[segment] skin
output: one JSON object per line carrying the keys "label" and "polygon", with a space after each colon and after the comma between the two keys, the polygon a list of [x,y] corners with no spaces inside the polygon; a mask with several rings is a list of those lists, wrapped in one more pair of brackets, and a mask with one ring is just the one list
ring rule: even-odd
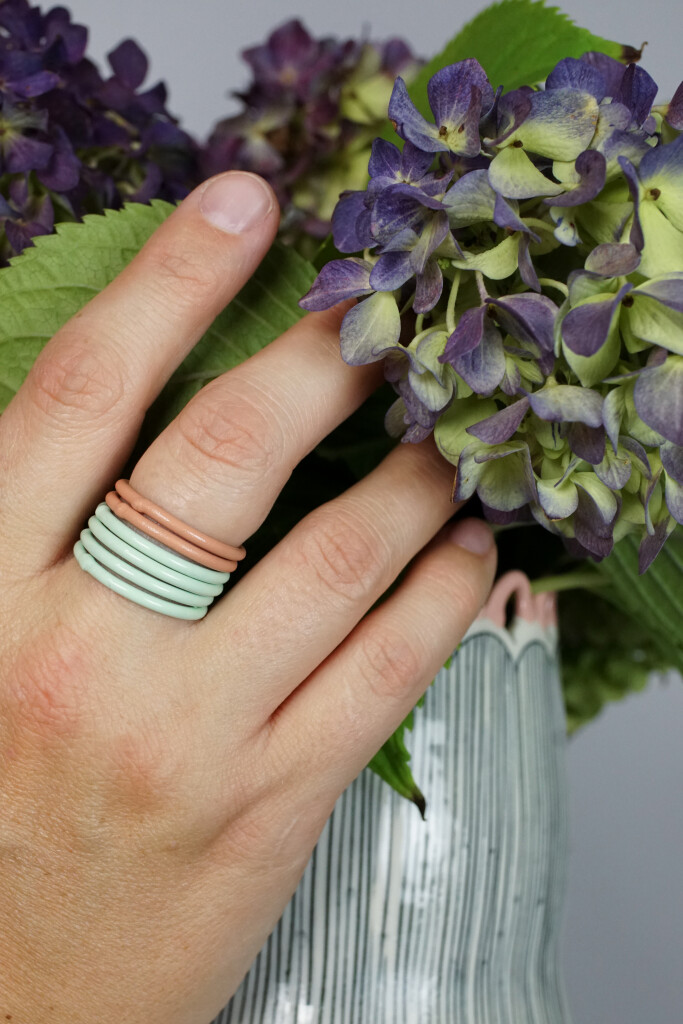
{"label": "skin", "polygon": [[[339,357],[339,322],[347,306],[307,317],[264,350],[202,389],[143,455],[130,477],[134,488],[178,517],[226,543],[248,547],[236,584],[199,623],[174,620],[123,599],[81,570],[70,550],[91,513],[121,473],[148,405],[209,324],[249,277],[275,237],[279,216],[274,198],[261,179],[235,172],[205,182],[169,217],[120,276],[50,340],[0,421],[0,673],[0,1019],[22,1024],[207,1024],[229,1000],[289,900],[336,799],[408,713],[477,614],[491,587],[497,558],[488,527],[468,519],[453,532],[452,470],[430,441],[398,447],[364,480],[305,518],[256,566],[249,568],[248,539],[261,524],[295,465],[381,383],[381,366],[349,367]],[[367,613],[408,562],[408,576],[386,602]],[[211,224],[201,210],[217,209],[222,226]]]}

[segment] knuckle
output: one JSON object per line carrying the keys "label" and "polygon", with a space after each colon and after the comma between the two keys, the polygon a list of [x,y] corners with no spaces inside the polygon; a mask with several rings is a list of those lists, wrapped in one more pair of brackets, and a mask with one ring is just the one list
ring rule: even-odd
{"label": "knuckle", "polygon": [[212,465],[234,468],[248,475],[260,478],[271,469],[279,456],[278,431],[265,412],[243,398],[216,398],[206,393],[206,388],[200,393],[201,399],[190,403],[176,421],[176,427],[191,464],[203,474]]}
{"label": "knuckle", "polygon": [[92,678],[92,656],[83,638],[77,636],[71,628],[59,623],[24,645],[9,667],[3,688],[3,702],[10,727],[22,734],[46,741],[75,739],[82,735],[85,717],[88,711],[90,682]]}
{"label": "knuckle", "polygon": [[358,663],[363,680],[374,695],[381,699],[404,699],[407,690],[412,689],[424,672],[425,660],[415,641],[409,641],[397,630],[390,631],[385,628],[382,632],[368,630],[361,639]]}
{"label": "knuckle", "polygon": [[186,236],[175,240],[170,244],[161,244],[158,239],[140,254],[153,289],[162,303],[176,310],[189,306],[193,307],[217,293],[225,274],[221,267],[209,259],[205,250],[201,252]]}
{"label": "knuckle", "polygon": [[377,536],[362,527],[349,516],[336,510],[333,515],[327,512],[313,513],[309,519],[310,528],[306,531],[302,543],[302,558],[317,583],[329,593],[353,603],[373,593],[385,574],[386,553],[384,545]]}
{"label": "knuckle", "polygon": [[25,386],[31,403],[45,415],[56,421],[70,420],[82,413],[92,424],[92,417],[108,416],[120,403],[126,391],[127,375],[115,354],[109,349],[105,359],[95,347],[83,340],[59,343],[39,357],[27,378]]}

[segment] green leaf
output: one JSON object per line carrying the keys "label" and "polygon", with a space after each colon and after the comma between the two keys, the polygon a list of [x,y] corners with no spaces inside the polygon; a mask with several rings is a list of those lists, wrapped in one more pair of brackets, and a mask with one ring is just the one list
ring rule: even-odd
{"label": "green leaf", "polygon": [[[412,731],[415,711],[411,711],[406,719],[385,743],[371,761],[368,766],[395,790],[400,795],[412,801],[418,808],[423,819],[426,809],[426,799],[415,782],[410,767],[410,754],[405,743],[405,729]],[[424,695],[415,707],[420,708],[424,701]]]}
{"label": "green leaf", "polygon": [[[558,61],[565,57],[579,57],[586,51],[597,50],[619,59],[624,55],[624,46],[598,36],[574,24],[569,17],[556,8],[531,0],[505,0],[486,8],[459,31],[443,50],[424,66],[409,87],[409,92],[418,109],[429,121],[433,119],[427,100],[427,82],[441,68],[466,58],[476,58],[484,68],[493,86],[503,85],[506,91],[527,84],[533,84],[544,79]],[[396,141],[389,124],[384,137]]]}
{"label": "green leaf", "polygon": [[[597,565],[597,570],[610,580],[611,585],[602,592],[606,598],[640,625],[651,639],[665,665],[683,673],[683,545],[683,528],[678,525],[649,569],[642,575],[638,575],[638,545],[631,534],[616,544],[610,556]],[[624,628],[627,637],[629,628],[626,621]]]}
{"label": "green leaf", "polygon": [[[106,211],[104,215],[87,215],[82,223],[59,223],[56,234],[35,238],[35,245],[11,261],[11,265],[0,271],[0,411],[4,408],[23,381],[40,350],[53,334],[121,271],[176,206],[154,199],[150,205],[128,204],[120,211]],[[218,317],[169,380],[147,414],[138,443],[143,449],[207,381],[245,360],[293,325],[303,314],[297,302],[314,281],[316,270],[292,249],[275,244],[249,282]]]}

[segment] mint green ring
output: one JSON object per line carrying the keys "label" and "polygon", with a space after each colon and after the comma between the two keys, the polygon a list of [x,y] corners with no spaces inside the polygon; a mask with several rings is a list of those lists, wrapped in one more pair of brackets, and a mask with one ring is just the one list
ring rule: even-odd
{"label": "mint green ring", "polygon": [[80,566],[97,580],[120,595],[142,606],[178,619],[195,620],[203,618],[207,612],[207,607],[189,607],[164,600],[127,582],[114,575],[101,565],[88,553],[79,539],[74,545],[73,552]]}
{"label": "mint green ring", "polygon": [[114,534],[93,514],[88,521],[89,532],[107,548],[117,555],[151,576],[177,587],[192,595],[216,597],[222,593],[223,585],[204,583],[168,567],[142,553]]}
{"label": "mint green ring", "polygon": [[166,566],[202,582],[224,585],[231,575],[207,568],[196,563],[152,540],[116,516],[105,502],[100,502],[95,511],[96,517],[113,533],[130,544],[139,551]]}
{"label": "mint green ring", "polygon": [[103,545],[95,538],[88,528],[81,530],[80,539],[84,547],[99,563],[138,587],[165,599],[189,606],[207,606],[211,604],[214,596],[197,595],[150,576],[118,556]]}

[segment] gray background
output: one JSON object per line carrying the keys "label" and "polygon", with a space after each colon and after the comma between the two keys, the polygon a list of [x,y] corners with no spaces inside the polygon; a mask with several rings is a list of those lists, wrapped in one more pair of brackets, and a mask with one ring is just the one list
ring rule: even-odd
{"label": "gray background", "polygon": [[[569,742],[572,842],[564,947],[567,983],[575,1024],[679,1024],[683,1019],[683,887],[680,856],[683,851],[683,746],[680,741],[683,718],[683,688],[680,679],[652,680],[647,691],[610,708]],[[213,122],[233,109],[227,93],[247,83],[247,70],[238,57],[241,48],[261,41],[272,27],[289,17],[300,16],[312,32],[356,35],[367,29],[375,39],[398,35],[411,39],[416,52],[431,57],[462,24],[485,5],[477,0],[462,0],[458,5],[434,0],[345,0],[326,5],[310,0],[257,0],[231,4],[224,0],[115,0],[65,0],[75,17],[91,29],[89,54],[103,66],[105,53],[126,36],[136,37],[151,58],[150,83],[162,77],[170,87],[170,109],[192,133],[205,134]],[[643,63],[660,85],[660,99],[670,97],[683,75],[681,48],[683,16],[680,0],[643,0],[626,4],[618,0],[564,0],[562,7],[574,20],[598,34],[637,46],[649,39]]]}

